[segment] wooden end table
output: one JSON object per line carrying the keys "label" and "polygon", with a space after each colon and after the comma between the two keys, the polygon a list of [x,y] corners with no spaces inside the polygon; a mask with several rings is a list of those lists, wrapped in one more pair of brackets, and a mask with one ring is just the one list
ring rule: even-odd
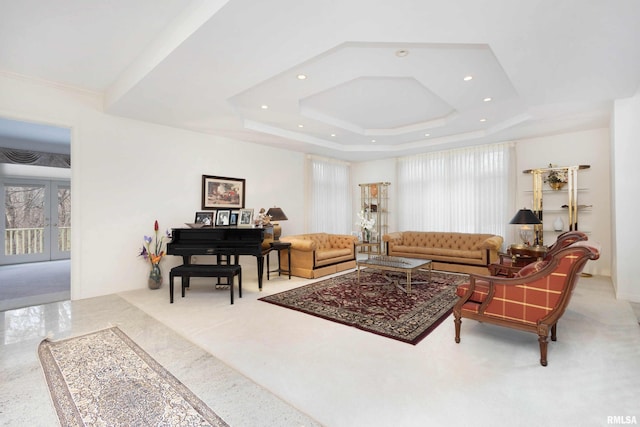
{"label": "wooden end table", "polygon": [[[278,269],[269,271],[269,253],[267,253],[267,279],[270,280],[270,272],[277,272],[279,277],[283,273],[287,273],[290,280],[291,278],[291,242],[283,242],[278,240],[279,241],[270,242],[270,250],[276,250],[278,254]],[[280,267],[281,265],[281,251],[287,249],[288,265],[288,270],[284,270]]]}
{"label": "wooden end table", "polygon": [[[503,253],[499,254],[499,262],[490,264],[489,267],[490,274],[493,276],[501,276],[511,278],[523,267],[529,264],[543,259],[548,249],[547,247],[539,245],[532,246],[520,245],[511,245],[507,253]],[[505,258],[510,260],[509,264],[504,264]]]}

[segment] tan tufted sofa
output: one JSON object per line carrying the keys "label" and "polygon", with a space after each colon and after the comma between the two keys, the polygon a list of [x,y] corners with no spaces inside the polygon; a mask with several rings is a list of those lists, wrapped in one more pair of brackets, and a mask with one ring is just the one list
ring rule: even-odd
{"label": "tan tufted sofa", "polygon": [[[281,242],[291,242],[291,274],[299,277],[310,278],[316,278],[348,269],[355,268],[355,244],[357,240],[356,236],[349,235],[322,233],[310,233],[299,235],[281,237]],[[280,267],[284,270],[289,270],[288,259],[284,252],[280,257]]]}
{"label": "tan tufted sofa", "polygon": [[500,258],[498,254],[503,242],[503,238],[497,235],[485,234],[445,232],[427,232],[407,231],[387,234],[383,236],[388,256],[394,256],[412,258],[428,259],[433,261],[432,265],[433,269],[455,272],[466,273],[486,274],[488,265]]}

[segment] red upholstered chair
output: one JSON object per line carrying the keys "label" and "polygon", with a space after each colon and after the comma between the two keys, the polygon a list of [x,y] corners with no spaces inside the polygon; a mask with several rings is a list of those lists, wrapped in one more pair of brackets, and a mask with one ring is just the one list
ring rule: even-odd
{"label": "red upholstered chair", "polygon": [[586,241],[580,241],[557,251],[548,259],[530,264],[524,267],[512,278],[506,278],[491,276],[470,275],[469,282],[461,285],[456,290],[460,299],[453,309],[455,326],[455,342],[460,343],[461,318],[467,318],[530,332],[537,333],[540,347],[540,364],[547,366],[547,344],[550,330],[552,341],[556,341],[556,328],[558,320],[563,314],[570,300],[572,292],[587,261],[599,259],[599,245]]}
{"label": "red upholstered chair", "polygon": [[[577,230],[565,232],[559,235],[556,240],[547,250],[544,256],[545,261],[549,259],[558,251],[576,242],[588,240],[588,236],[583,232]],[[492,275],[505,275],[510,277],[512,276],[511,272],[518,270],[513,264],[513,260],[510,254],[499,254],[499,261],[489,266],[489,273]]]}

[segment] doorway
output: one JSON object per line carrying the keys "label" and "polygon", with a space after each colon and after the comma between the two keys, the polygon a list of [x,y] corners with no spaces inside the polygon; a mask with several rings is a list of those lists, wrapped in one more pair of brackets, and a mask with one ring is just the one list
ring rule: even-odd
{"label": "doorway", "polygon": [[3,208],[5,220],[0,223],[0,242],[2,250],[0,254],[0,265],[55,260],[69,259],[71,251],[71,190],[69,181],[40,180],[30,179],[5,178],[1,180],[2,186],[0,197],[0,204]]}
{"label": "doorway", "polygon": [[44,122],[0,117],[0,206],[4,217],[0,219],[0,311],[69,299],[71,287],[71,139],[71,127],[59,126],[50,121]]}
{"label": "doorway", "polygon": [[13,179],[0,177],[0,204],[3,208],[4,220],[0,222],[0,311],[8,310],[70,299],[71,209],[71,189],[69,180]]}

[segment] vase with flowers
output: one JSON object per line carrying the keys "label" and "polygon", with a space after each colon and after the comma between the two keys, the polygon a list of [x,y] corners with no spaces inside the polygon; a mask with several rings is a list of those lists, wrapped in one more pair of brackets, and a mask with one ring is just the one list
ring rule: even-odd
{"label": "vase with flowers", "polygon": [[[162,272],[160,268],[160,262],[165,254],[163,249],[164,235],[159,235],[159,225],[157,219],[154,224],[154,236],[144,236],[144,243],[139,254],[139,255],[149,262],[151,267],[148,280],[148,285],[150,289],[159,289],[162,283]],[[166,235],[169,235],[167,231]]]}
{"label": "vase with flowers", "polygon": [[363,242],[368,243],[371,239],[371,232],[374,227],[376,221],[374,217],[369,217],[367,213],[362,209],[358,214],[358,219],[355,224],[361,228],[363,236]]}
{"label": "vase with flowers", "polygon": [[553,169],[557,167],[550,163],[549,166],[550,170],[545,178],[545,182],[554,190],[560,190],[568,181],[568,174],[566,169]]}

